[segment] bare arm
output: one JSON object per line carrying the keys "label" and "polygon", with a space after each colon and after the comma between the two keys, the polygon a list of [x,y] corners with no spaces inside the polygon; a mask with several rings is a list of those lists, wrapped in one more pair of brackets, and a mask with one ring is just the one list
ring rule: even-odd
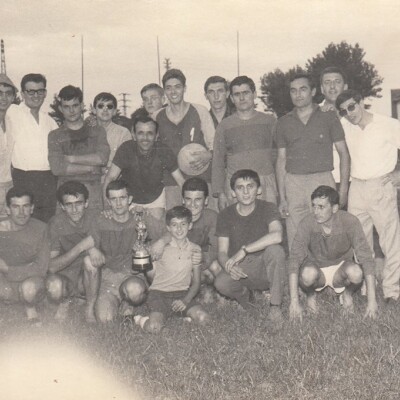
{"label": "bare arm", "polygon": [[177,169],[171,173],[172,176],[179,186],[180,187],[182,187],[185,181],[185,179],[182,174],[179,168]]}
{"label": "bare arm", "polygon": [[367,297],[368,301],[366,311],[364,317],[369,317],[373,319],[375,319],[377,315],[378,311],[378,307],[376,299],[375,286],[375,277],[373,274],[370,274],[366,275],[365,280],[367,288]]}
{"label": "bare arm", "polygon": [[340,202],[340,207],[344,207],[346,205],[349,185],[350,167],[350,157],[346,143],[343,139],[342,141],[336,142],[334,144],[340,158],[340,186],[339,190]]}
{"label": "bare arm", "polygon": [[288,215],[288,207],[286,197],[285,183],[286,169],[286,148],[278,148],[278,155],[276,165],[276,172],[278,188],[279,195],[280,199],[279,210],[281,214],[282,218],[286,218]]}
{"label": "bare arm", "polygon": [[106,189],[109,183],[117,179],[121,172],[121,170],[118,166],[113,163],[112,163],[105,177],[104,182],[102,186],[103,203],[103,207],[106,208],[107,203],[106,196]]}
{"label": "bare arm", "polygon": [[101,166],[105,165],[100,155],[96,153],[90,153],[92,154],[80,155],[71,155],[65,156],[68,162],[72,164],[76,164],[86,166]]}

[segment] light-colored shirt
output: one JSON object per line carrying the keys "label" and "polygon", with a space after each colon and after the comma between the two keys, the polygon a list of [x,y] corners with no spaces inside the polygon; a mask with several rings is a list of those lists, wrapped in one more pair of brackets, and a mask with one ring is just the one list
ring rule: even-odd
{"label": "light-colored shirt", "polygon": [[398,148],[400,150],[400,122],[396,119],[373,113],[373,119],[363,130],[357,125],[353,125],[343,117],[342,124],[345,131],[345,135],[347,144],[351,158],[351,176],[358,179],[367,180],[381,177],[393,171],[397,163]]}
{"label": "light-colored shirt", "polygon": [[111,121],[111,122],[106,128],[107,141],[109,145],[110,149],[110,153],[109,160],[107,164],[108,169],[111,165],[113,160],[116,152],[120,145],[125,142],[132,139],[132,137],[128,129]]}
{"label": "light-colored shirt", "polygon": [[39,110],[39,124],[35,119],[32,114],[29,107],[26,106],[24,102],[17,106],[12,104],[7,112],[11,120],[13,129],[12,133],[15,141],[12,157],[12,163],[14,167],[22,170],[29,171],[33,170],[40,171],[45,171],[50,170],[48,158],[48,135],[50,131],[58,128],[57,123],[45,112]]}
{"label": "light-colored shirt", "polygon": [[12,134],[12,125],[9,117],[6,114],[5,119],[5,133],[0,125],[0,185],[11,182],[12,179],[11,174],[11,158],[14,144],[14,140]]}

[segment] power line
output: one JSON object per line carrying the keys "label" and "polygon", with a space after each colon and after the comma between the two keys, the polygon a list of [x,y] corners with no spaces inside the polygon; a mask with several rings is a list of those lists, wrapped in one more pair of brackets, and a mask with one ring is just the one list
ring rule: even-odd
{"label": "power line", "polygon": [[123,115],[126,117],[127,113],[126,115],[127,108],[130,107],[126,104],[131,101],[128,98],[127,100],[127,96],[129,96],[132,94],[128,93],[121,93],[118,95],[122,96],[122,99],[118,99],[119,102],[122,102]]}

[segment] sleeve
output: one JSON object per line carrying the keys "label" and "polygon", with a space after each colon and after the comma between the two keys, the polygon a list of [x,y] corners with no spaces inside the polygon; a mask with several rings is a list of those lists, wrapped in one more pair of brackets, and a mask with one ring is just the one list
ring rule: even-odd
{"label": "sleeve", "polygon": [[126,142],[122,144],[121,145],[117,150],[113,159],[112,162],[114,164],[122,170],[123,169],[126,167],[126,161],[130,160],[129,159],[129,157],[127,157],[127,146]]}
{"label": "sleeve", "polygon": [[96,133],[97,137],[96,146],[95,152],[98,154],[104,165],[106,165],[108,161],[110,153],[110,148],[107,139],[106,131],[104,128],[100,127],[96,127]]}
{"label": "sleeve", "polygon": [[285,136],[284,131],[285,133],[284,125],[285,125],[283,120],[282,119],[278,119],[275,129],[275,141],[277,148],[286,148],[287,146],[286,139],[285,141]]}
{"label": "sleeve", "polygon": [[302,220],[298,226],[290,251],[289,262],[289,274],[293,273],[297,273],[300,267],[308,255],[308,245],[310,238],[310,230],[306,222],[308,220]]}
{"label": "sleeve", "polygon": [[209,112],[204,106],[193,104],[199,115],[201,123],[201,129],[203,133],[205,143],[208,149],[212,151],[214,143],[215,129],[213,121]]}
{"label": "sleeve", "polygon": [[333,143],[345,140],[345,136],[343,127],[338,117],[337,116],[335,111],[329,111],[325,114],[329,114],[331,118],[330,133],[331,138]]}
{"label": "sleeve", "polygon": [[281,221],[281,217],[277,206],[275,204],[267,202],[265,207],[264,212],[265,214],[264,219],[267,223],[267,225],[276,220],[279,221]]}
{"label": "sleeve", "polygon": [[365,275],[375,275],[375,263],[372,252],[368,244],[360,222],[355,217],[349,227],[349,232],[351,232],[351,237],[352,245],[357,261],[361,265]]}
{"label": "sleeve", "polygon": [[390,118],[391,122],[393,126],[391,127],[390,128],[390,141],[393,145],[399,149],[400,149],[400,121],[396,119],[392,118]]}
{"label": "sleeve", "polygon": [[132,138],[131,134],[127,128],[122,127],[123,129],[121,131],[121,144],[127,141],[132,140]]}
{"label": "sleeve", "polygon": [[230,210],[228,209],[224,209],[220,214],[219,212],[217,219],[216,232],[216,236],[219,237],[229,237],[230,235],[229,222],[229,214],[226,212]]}
{"label": "sleeve", "polygon": [[222,123],[218,125],[215,136],[213,149],[212,168],[212,175],[211,182],[213,195],[217,195],[225,191],[225,163],[226,155],[225,138],[223,126],[224,124]]}
{"label": "sleeve", "polygon": [[22,266],[11,266],[7,274],[7,278],[12,281],[21,282],[28,278],[34,276],[38,276],[45,277],[47,273],[49,264],[50,256],[50,246],[47,226],[44,226],[42,232],[39,233],[37,241],[37,251],[36,256],[34,261],[26,265]]}
{"label": "sleeve", "polygon": [[54,130],[49,133],[48,140],[48,158],[50,166],[52,173],[56,176],[61,176],[66,175],[67,163],[64,159],[64,155],[59,137],[60,131]]}
{"label": "sleeve", "polygon": [[50,251],[56,251],[61,252],[61,246],[59,232],[59,228],[54,220],[52,218],[49,223],[49,233],[50,247]]}
{"label": "sleeve", "polygon": [[101,238],[100,229],[98,223],[98,219],[94,220],[96,221],[93,221],[90,227],[89,231],[89,235],[93,238],[94,242],[94,246],[98,249],[100,249],[101,242]]}

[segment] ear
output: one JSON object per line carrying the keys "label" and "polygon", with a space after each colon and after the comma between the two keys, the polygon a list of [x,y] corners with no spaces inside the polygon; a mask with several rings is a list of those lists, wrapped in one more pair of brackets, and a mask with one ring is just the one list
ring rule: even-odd
{"label": "ear", "polygon": [[93,106],[95,105],[92,105],[90,106],[91,112],[92,113],[95,115],[96,115],[97,111],[95,107]]}
{"label": "ear", "polygon": [[114,118],[115,114],[116,116],[117,110],[115,107],[112,111],[112,115]]}
{"label": "ear", "polygon": [[262,193],[262,188],[260,185],[257,190],[257,195],[261,195]]}
{"label": "ear", "polygon": [[316,88],[313,88],[311,91],[312,97],[314,97],[316,93]]}
{"label": "ear", "polygon": [[130,205],[132,203],[133,197],[134,196],[129,196],[128,199],[128,204]]}
{"label": "ear", "polygon": [[231,193],[232,197],[236,198],[236,194],[234,190],[231,189]]}
{"label": "ear", "polygon": [[339,209],[339,206],[340,205],[336,204],[332,206],[332,211],[334,215]]}
{"label": "ear", "polygon": [[30,208],[30,214],[32,215],[34,210],[34,206],[35,207],[33,203]]}
{"label": "ear", "polygon": [[88,200],[86,200],[84,206],[85,210],[87,208],[89,203]]}
{"label": "ear", "polygon": [[257,98],[257,93],[256,89],[253,93],[253,99],[256,100]]}
{"label": "ear", "polygon": [[208,205],[209,199],[208,195],[205,199],[204,204],[206,208]]}
{"label": "ear", "polygon": [[348,90],[348,84],[346,84],[348,83],[344,84],[344,90]]}
{"label": "ear", "polygon": [[9,206],[6,205],[5,209],[6,211],[6,213],[9,217],[11,213],[10,207],[9,209]]}
{"label": "ear", "polygon": [[188,228],[188,230],[192,230],[193,224],[193,222],[190,222]]}

